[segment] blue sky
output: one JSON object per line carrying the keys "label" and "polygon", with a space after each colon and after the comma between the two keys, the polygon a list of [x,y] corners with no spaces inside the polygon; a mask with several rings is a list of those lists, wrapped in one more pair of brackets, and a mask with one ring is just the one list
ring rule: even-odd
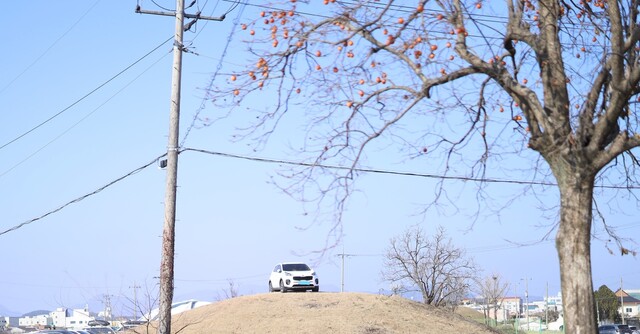
{"label": "blue sky", "polygon": [[[522,296],[526,277],[530,296],[544,296],[547,284],[553,296],[560,290],[557,258],[552,240],[533,243],[544,238],[554,220],[558,191],[514,184],[489,184],[486,189],[494,204],[480,203],[482,209],[502,202],[505,208],[473,218],[477,186],[474,182],[446,181],[460,211],[449,205],[422,215],[421,210],[432,198],[437,179],[364,173],[358,180],[344,218],[342,245],[319,258],[314,252],[323,249],[332,223],[305,213],[305,206],[282,193],[271,181],[284,165],[191,152],[180,154],[176,239],[176,300],[189,299],[215,300],[232,280],[244,294],[265,292],[268,273],[278,261],[292,260],[314,262],[325,291],[340,290],[340,252],[354,255],[345,260],[345,290],[375,292],[389,287],[379,278],[387,242],[410,226],[421,223],[428,232],[443,224],[456,245],[466,248],[486,274],[499,273],[512,285],[511,292]],[[73,1],[55,2],[38,0],[25,3],[5,3],[6,18],[0,23],[5,50],[0,56],[4,67],[0,82],[0,146],[9,142],[60,112],[59,116],[0,150],[0,231],[38,217],[95,190],[156,159],[166,151],[171,73],[171,42],[163,43],[173,35],[174,21],[169,17],[135,14],[135,1]],[[138,297],[155,288],[159,271],[165,173],[154,164],[106,189],[0,237],[1,270],[0,281],[0,306],[14,313],[61,307],[102,307],[105,295],[111,297],[115,311],[130,309],[134,285],[141,286]],[[199,22],[194,32],[184,33],[190,52],[183,55],[182,135],[199,109],[202,117],[221,115],[204,97],[213,74],[228,75],[227,68],[238,66],[247,57],[240,32],[234,33],[222,63],[223,50],[236,23],[255,16],[258,9],[249,6],[241,13],[238,7],[222,22]],[[246,125],[246,117],[233,116],[210,126],[192,128],[184,146],[218,152],[290,161],[289,147],[300,145],[295,124],[275,135],[263,151],[254,152],[250,143],[231,141],[235,128]],[[636,257],[609,254],[603,242],[595,239],[592,249],[595,288],[605,284],[615,291],[622,280],[625,288],[640,288],[640,266]],[[621,196],[606,209],[610,223],[624,236],[637,240],[640,234],[636,203]],[[373,168],[421,173],[437,168],[438,162],[392,161],[384,156],[370,159]],[[232,6],[230,2],[210,3],[204,7],[203,14],[219,17]],[[516,170],[535,155],[529,155],[500,167]],[[266,97],[247,101],[256,108],[265,108]],[[172,9],[174,2],[162,0],[156,2]],[[139,62],[112,80],[110,79],[141,58]],[[150,2],[144,1],[144,8],[159,10]]]}

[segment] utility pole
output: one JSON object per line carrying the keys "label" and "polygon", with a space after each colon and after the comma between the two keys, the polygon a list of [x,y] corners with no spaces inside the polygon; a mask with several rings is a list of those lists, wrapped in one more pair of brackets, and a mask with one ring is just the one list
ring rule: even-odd
{"label": "utility pole", "polygon": [[111,319],[112,314],[111,305],[111,299],[112,295],[106,294],[103,295],[105,308],[103,312],[103,320],[108,321],[112,320]]}
{"label": "utility pole", "polygon": [[355,256],[352,254],[345,254],[343,248],[343,252],[340,254],[338,254],[336,255],[341,257],[341,292],[344,292],[344,287],[345,283],[344,282],[345,264],[345,257],[351,256]]}
{"label": "utility pole", "polygon": [[[199,14],[193,15],[184,15],[185,7],[184,0],[176,0],[176,12],[163,12],[142,10],[138,5],[136,12],[142,14],[148,14],[168,16],[175,16],[175,33],[173,49],[172,84],[170,107],[170,115],[169,136],[167,150],[167,170],[165,200],[165,218],[163,227],[162,248],[162,256],[160,270],[159,322],[157,334],[171,334],[171,308],[173,298],[174,282],[175,229],[176,203],[177,175],[179,147],[179,126],[182,60],[183,44],[183,32],[189,29],[198,19],[221,21],[225,18],[204,17]],[[194,19],[187,26],[183,25],[185,16]]]}
{"label": "utility pole", "polygon": [[621,281],[620,290],[620,294],[621,312],[620,311],[621,316],[622,324],[625,324],[624,311],[624,299],[623,284],[623,280],[621,277],[620,283]]}
{"label": "utility pole", "polygon": [[549,321],[548,313],[549,303],[549,293],[548,280],[546,283],[546,289],[545,308],[545,323],[548,329]]}
{"label": "utility pole", "polygon": [[531,330],[530,329],[529,318],[529,314],[528,295],[528,282],[529,278],[527,277],[523,278],[525,279],[520,279],[525,281],[525,311],[527,326],[527,331]]}
{"label": "utility pole", "polygon": [[528,295],[528,278],[525,277],[525,296],[526,312],[527,330],[528,331],[530,330],[529,325],[530,327],[529,320],[529,314]]}
{"label": "utility pole", "polygon": [[138,289],[141,287],[137,285],[135,281],[134,280],[133,286],[129,287],[132,288],[134,291],[134,320],[136,320],[138,319],[137,314],[138,307],[137,298],[137,289]]}

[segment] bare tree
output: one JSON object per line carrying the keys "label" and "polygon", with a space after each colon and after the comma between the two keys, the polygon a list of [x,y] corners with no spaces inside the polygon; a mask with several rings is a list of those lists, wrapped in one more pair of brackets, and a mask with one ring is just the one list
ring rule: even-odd
{"label": "bare tree", "polygon": [[[596,327],[590,252],[594,211],[622,254],[630,253],[606,223],[604,214],[594,203],[595,184],[630,189],[638,184],[635,172],[639,162],[630,150],[639,146],[637,101],[640,82],[638,8],[636,0],[583,1],[545,0],[506,0],[506,5],[473,0],[420,0],[412,7],[405,1],[324,1],[325,6],[315,2],[290,2],[263,11],[250,22],[243,24],[253,58],[249,67],[230,74],[226,83],[215,86],[210,95],[218,107],[241,109],[243,115],[252,111],[243,104],[249,95],[274,91],[267,105],[255,111],[255,123],[239,134],[263,145],[286,116],[308,114],[308,130],[301,150],[312,155],[305,168],[284,175],[290,182],[283,189],[305,201],[333,201],[337,235],[344,206],[353,188],[353,183],[370,153],[394,146],[408,158],[442,162],[444,177],[436,190],[434,203],[451,200],[445,182],[450,173],[467,173],[466,178],[483,180],[488,172],[501,168],[509,153],[529,160],[533,173],[526,174],[534,180],[553,178],[559,190],[560,200],[557,227],[556,246],[560,264],[565,326],[567,333],[596,333]],[[478,200],[485,201],[486,194],[479,191]],[[337,165],[347,168],[326,168]]]}
{"label": "bare tree", "polygon": [[436,306],[455,305],[468,293],[471,281],[473,280],[477,270],[471,258],[467,257],[463,249],[455,247],[447,236],[444,228],[440,227],[430,239],[419,226],[408,230],[399,237],[392,238],[386,254],[384,270],[382,274],[383,278],[392,284],[398,284],[404,287],[412,287],[420,292],[424,303]]}
{"label": "bare tree", "polygon": [[139,300],[137,295],[134,300],[129,299],[133,306],[130,310],[137,315],[138,313],[142,316],[135,320],[141,319],[144,323],[139,326],[129,330],[133,332],[133,333],[148,334],[156,331],[157,327],[154,323],[156,315],[152,311],[159,306],[158,284],[153,285],[149,285],[147,281],[143,286],[143,295],[141,296],[141,300]]}
{"label": "bare tree", "polygon": [[497,314],[502,307],[506,291],[508,291],[509,286],[508,282],[502,282],[502,278],[499,274],[495,273],[478,279],[476,282],[478,290],[486,306],[484,309],[485,320],[488,320],[491,316],[491,309],[493,309],[493,315],[494,325],[497,325]]}
{"label": "bare tree", "polygon": [[228,287],[222,290],[222,294],[221,296],[219,292],[215,299],[219,301],[227,299],[231,299],[240,296],[239,291],[239,287],[237,283],[233,280],[231,279],[227,279]]}

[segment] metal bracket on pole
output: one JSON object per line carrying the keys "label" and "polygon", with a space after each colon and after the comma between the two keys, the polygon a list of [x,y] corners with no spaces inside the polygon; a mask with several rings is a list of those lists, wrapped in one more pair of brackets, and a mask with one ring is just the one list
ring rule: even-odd
{"label": "metal bracket on pole", "polygon": [[[184,18],[200,20],[223,21],[225,18],[225,16],[218,17],[202,16],[199,12],[195,14],[190,14],[184,13]],[[148,10],[141,9],[141,7],[137,5],[135,12],[141,14],[148,14],[164,16],[170,16],[175,17],[177,12],[168,12]]]}

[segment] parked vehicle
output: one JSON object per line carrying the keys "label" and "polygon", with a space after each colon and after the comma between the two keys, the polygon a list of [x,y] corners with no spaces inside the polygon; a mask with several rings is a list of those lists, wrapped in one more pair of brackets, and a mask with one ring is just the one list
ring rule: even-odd
{"label": "parked vehicle", "polygon": [[616,324],[618,330],[620,334],[632,334],[632,330],[631,329],[628,325],[624,324]]}
{"label": "parked vehicle", "polygon": [[269,286],[269,292],[279,291],[283,293],[289,291],[305,291],[310,290],[314,292],[319,292],[319,279],[315,271],[306,264],[297,262],[286,262],[277,264],[270,275],[268,284]]}
{"label": "parked vehicle", "polygon": [[87,325],[91,327],[92,326],[109,326],[110,324],[108,321],[104,320],[92,320],[88,322]]}
{"label": "parked vehicle", "polygon": [[87,327],[83,329],[85,331],[91,334],[115,334],[115,332],[111,327],[103,326],[93,326],[91,327]]}
{"label": "parked vehicle", "polygon": [[613,325],[602,325],[598,327],[598,334],[619,334],[616,327]]}
{"label": "parked vehicle", "polygon": [[633,332],[631,328],[627,325],[619,324],[608,324],[606,325],[602,325],[598,327],[598,334],[632,334]]}

